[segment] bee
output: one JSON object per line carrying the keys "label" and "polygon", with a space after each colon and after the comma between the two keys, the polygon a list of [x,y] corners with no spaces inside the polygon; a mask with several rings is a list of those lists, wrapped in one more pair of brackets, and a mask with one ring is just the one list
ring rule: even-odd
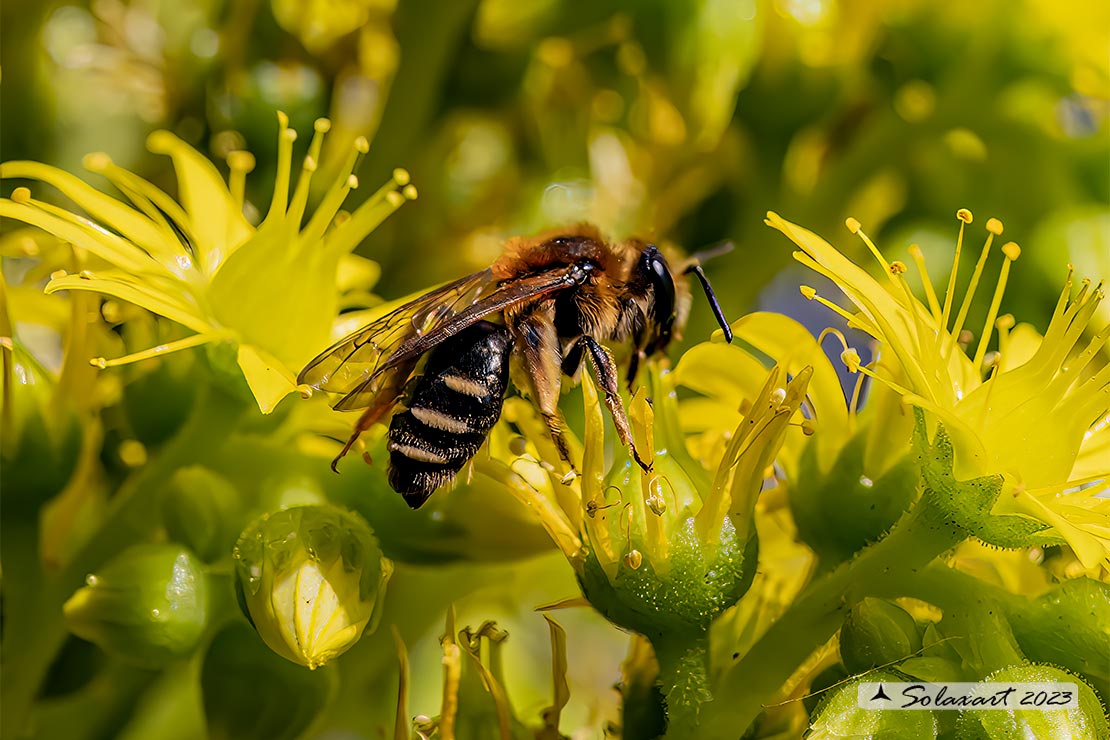
{"label": "bee", "polygon": [[671,264],[659,247],[639,240],[608,242],[594,226],[581,225],[536,237],[508,239],[501,255],[490,267],[441,286],[393,310],[325,350],[302,370],[297,381],[319,390],[342,396],[332,407],[340,411],[364,410],[347,442],[332,464],[333,470],[363,432],[401,406],[391,419],[388,435],[390,485],[413,508],[419,508],[437,488],[449,482],[476,453],[499,417],[510,379],[536,404],[560,455],[573,472],[558,407],[563,375],[575,378],[587,357],[621,440],[641,469],[652,469],[636,449],[620,393],[618,368],[611,352],[602,342],[632,345],[626,381],[632,387],[641,361],[665,349],[685,324],[691,298],[686,275],[696,275],[728,342],[732,334],[697,256]]}

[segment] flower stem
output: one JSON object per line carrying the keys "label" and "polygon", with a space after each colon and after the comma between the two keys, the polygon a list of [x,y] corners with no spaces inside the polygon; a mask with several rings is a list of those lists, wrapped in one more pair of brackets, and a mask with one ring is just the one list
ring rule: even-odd
{"label": "flower stem", "polygon": [[719,695],[733,697],[728,703],[715,703],[707,705],[702,730],[706,737],[739,738],[755,720],[766,702],[770,701],[804,660],[832,637],[853,605],[871,593],[894,591],[941,553],[957,544],[965,537],[963,532],[945,519],[939,507],[933,505],[931,493],[927,490],[914,508],[903,517],[885,538],[865,549],[857,556],[811,584],[748,652],[724,671],[714,691]]}
{"label": "flower stem", "polygon": [[[6,599],[9,612],[5,613],[4,661],[0,669],[0,682],[3,686],[0,737],[6,738],[24,735],[31,707],[48,670],[67,635],[61,605],[82,583],[88,573],[131,544],[149,539],[157,531],[159,490],[179,467],[204,459],[218,451],[250,402],[228,395],[213,386],[200,390],[190,417],[175,437],[146,465],[130,477],[112,499],[99,529],[56,574],[43,574],[34,598],[22,603],[10,598]],[[34,552],[32,562],[38,562],[38,554]]]}
{"label": "flower stem", "polygon": [[670,635],[655,639],[653,645],[659,665],[659,678],[666,701],[667,730],[665,738],[688,738],[701,736],[697,732],[699,716],[702,705],[712,700],[708,676],[708,632],[691,635]]}

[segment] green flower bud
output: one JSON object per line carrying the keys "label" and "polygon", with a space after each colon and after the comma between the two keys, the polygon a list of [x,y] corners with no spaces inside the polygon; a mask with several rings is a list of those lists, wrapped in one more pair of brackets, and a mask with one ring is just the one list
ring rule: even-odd
{"label": "green flower bud", "polygon": [[233,486],[222,476],[206,468],[193,466],[178,470],[171,479],[162,499],[162,516],[167,532],[172,539],[189,547],[204,561],[211,562],[230,553],[236,540],[240,496]]}
{"label": "green flower bud", "polygon": [[1024,597],[1005,602],[1006,615],[1018,644],[1029,659],[1059,665],[1084,676],[1106,697],[1110,697],[1110,631],[1110,585],[1090,578],[1078,578],[1063,582],[1059,587],[1039,597],[1031,604]]}
{"label": "green flower bud", "polygon": [[61,491],[75,470],[80,450],[82,434],[77,412],[57,394],[55,381],[44,367],[14,338],[11,349],[4,347],[5,361],[0,436],[0,483],[6,515],[36,511],[41,504]]}
{"label": "green flower bud", "polygon": [[809,443],[801,457],[799,473],[790,489],[789,502],[802,540],[813,548],[823,561],[832,564],[846,560],[870,542],[878,540],[910,505],[915,497],[918,477],[917,467],[909,456],[880,475],[869,474],[864,464],[868,435],[866,431],[854,436],[840,452],[835,463],[827,473],[822,473],[817,460],[817,445]]}
{"label": "green flower bud", "polygon": [[850,676],[842,663],[835,663],[822,670],[812,679],[809,690],[803,698],[803,703],[808,714],[814,715],[815,710],[825,696],[826,692]]}
{"label": "green flower bud", "polygon": [[868,597],[862,600],[851,609],[841,629],[840,636],[840,653],[842,661],[850,673],[860,673],[879,666],[889,665],[917,653],[922,647],[921,635],[917,624],[911,615],[896,604],[880,599]]}
{"label": "green flower bud", "polygon": [[268,646],[284,658],[314,670],[353,646],[376,615],[393,564],[384,558],[371,529],[359,515],[330,506],[305,506],[286,509],[261,517],[243,531],[233,552],[241,607]]}
{"label": "green flower bud", "polygon": [[74,593],[63,607],[68,626],[73,633],[96,644],[113,656],[144,667],[157,668],[193,652],[205,631],[209,616],[208,584],[201,565],[192,554],[176,545],[161,544],[135,546],[123,552],[97,573],[88,576],[86,585]]}
{"label": "green flower bud", "polygon": [[858,685],[863,682],[895,682],[906,681],[905,677],[891,671],[878,670],[858,677],[831,690],[818,707],[806,738],[810,740],[827,740],[851,738],[870,738],[874,740],[927,740],[937,737],[937,718],[931,710],[897,711],[866,709],[859,707]]}
{"label": "green flower bud", "polygon": [[963,740],[1009,740],[1013,738],[1087,738],[1094,740],[1105,740],[1110,737],[1110,722],[1100,701],[1090,686],[1077,676],[1057,667],[1041,664],[1026,664],[1005,668],[988,676],[984,681],[1009,682],[1064,682],[1076,684],[1078,691],[1078,707],[1073,709],[1046,709],[1042,706],[1033,706],[1028,709],[970,709],[962,712],[958,724],[958,736]]}
{"label": "green flower bud", "polygon": [[[223,629],[212,641],[206,653],[200,677],[205,719],[210,740],[293,740],[304,735],[327,707],[337,688],[337,677],[333,669],[308,672],[280,658],[260,643],[247,625],[237,621]],[[259,706],[260,696],[265,703]]]}

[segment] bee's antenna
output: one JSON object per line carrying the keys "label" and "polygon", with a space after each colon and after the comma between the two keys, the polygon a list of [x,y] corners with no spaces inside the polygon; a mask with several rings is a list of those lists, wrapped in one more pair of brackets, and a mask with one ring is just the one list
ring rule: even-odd
{"label": "bee's antenna", "polygon": [[725,317],[709,281],[700,263],[700,255],[712,252],[711,256],[716,256],[732,250],[733,246],[731,242],[726,242],[722,247],[718,247],[699,253],[685,270],[686,274],[694,273],[698,278],[705,292],[710,306],[727,342],[731,343],[733,339],[733,332]]}
{"label": "bee's antenna", "polygon": [[[707,261],[726,254],[735,249],[735,244],[730,240],[726,240],[708,247],[695,253],[689,258],[692,263],[697,264],[703,264]],[[691,271],[688,268],[687,272]]]}

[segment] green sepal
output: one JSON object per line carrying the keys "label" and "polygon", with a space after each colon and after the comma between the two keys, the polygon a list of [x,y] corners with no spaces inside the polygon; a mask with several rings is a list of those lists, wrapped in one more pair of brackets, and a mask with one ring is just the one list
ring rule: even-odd
{"label": "green sepal", "polygon": [[583,593],[595,608],[617,625],[641,633],[657,644],[658,639],[674,634],[704,633],[720,612],[736,603],[751,586],[758,554],[758,539],[753,532],[743,548],[735,538],[728,537],[733,531],[727,520],[719,541],[707,545],[698,538],[690,518],[689,526],[671,542],[668,573],[658,573],[646,557],[639,568],[633,568],[623,561],[619,564],[615,579],[611,582],[592,552],[586,556],[579,578]]}
{"label": "green sepal", "polygon": [[1010,549],[1044,545],[1058,542],[1059,538],[1046,532],[1050,529],[1044,524],[1024,517],[1012,515],[993,515],[991,511],[1002,490],[1003,480],[1002,475],[990,475],[963,481],[956,480],[954,473],[954,450],[952,442],[942,425],[938,422],[933,441],[929,441],[925,414],[921,409],[915,408],[914,453],[920,468],[925,489],[922,495],[924,502],[941,510],[951,522],[987,544]]}

